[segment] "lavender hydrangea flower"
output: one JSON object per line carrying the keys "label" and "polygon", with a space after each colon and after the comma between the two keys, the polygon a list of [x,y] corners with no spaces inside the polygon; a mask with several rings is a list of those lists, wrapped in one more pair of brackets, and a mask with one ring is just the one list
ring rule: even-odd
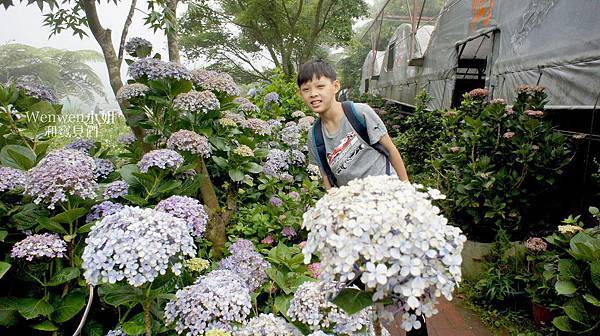
{"label": "lavender hydrangea flower", "polygon": [[238,106],[238,110],[241,112],[251,115],[254,113],[256,113],[260,112],[260,108],[252,103],[250,102],[244,102]]}
{"label": "lavender hydrangea flower", "polygon": [[122,180],[118,180],[110,183],[106,185],[105,189],[103,193],[103,198],[106,200],[111,199],[115,199],[122,196],[126,195],[128,193],[129,185],[126,181]]}
{"label": "lavender hydrangea flower", "polygon": [[199,154],[206,158],[210,157],[212,151],[209,143],[207,138],[192,131],[186,130],[179,130],[171,135],[167,141],[167,147],[171,149],[190,152],[192,154]]}
{"label": "lavender hydrangea flower", "polygon": [[178,218],[185,220],[192,235],[192,236],[199,237],[204,234],[208,220],[208,216],[202,204],[197,200],[193,198],[185,196],[179,196],[175,195],[163,200],[159,202],[155,208],[156,210],[168,213]]}
{"label": "lavender hydrangea flower", "polygon": [[119,326],[119,328],[112,330],[111,330],[104,336],[126,336],[126,334]]}
{"label": "lavender hydrangea flower", "polygon": [[170,149],[160,149],[156,150],[153,150],[145,154],[142,158],[138,163],[138,167],[142,173],[146,173],[152,167],[157,167],[161,169],[165,169],[170,168],[177,169],[184,161],[183,157],[175,151]]}
{"label": "lavender hydrangea flower", "polygon": [[294,191],[293,191],[288,194],[288,195],[292,200],[297,201],[300,199],[300,194],[298,192]]}
{"label": "lavender hydrangea flower", "polygon": [[192,71],[192,81],[203,89],[206,90],[221,92],[231,96],[236,96],[240,94],[239,88],[233,79],[229,74],[217,72],[215,71],[205,70],[196,70]]}
{"label": "lavender hydrangea flower", "polygon": [[126,206],[123,210],[105,217],[99,222],[93,226],[86,240],[86,246],[82,255],[84,274],[85,279],[89,284],[96,285],[100,283],[115,283],[124,279],[131,285],[137,287],[152,281],[160,274],[165,274],[169,268],[178,276],[181,271],[184,256],[195,257],[196,248],[192,237],[185,221],[163,212],[152,209]]}
{"label": "lavender hydrangea flower", "polygon": [[96,194],[97,185],[94,174],[95,164],[93,159],[81,151],[70,149],[50,151],[36,166],[27,172],[26,177],[25,193],[30,196],[34,197],[34,203],[38,204],[42,202],[48,203],[49,209],[54,209],[55,203],[61,201],[67,201],[67,195],[72,195],[84,198],[94,198]]}
{"label": "lavender hydrangea flower", "polygon": [[82,151],[86,153],[89,153],[91,149],[93,149],[96,145],[94,140],[92,139],[79,139],[79,138],[74,140],[70,143],[64,146],[65,149],[72,149]]}
{"label": "lavender hydrangea flower", "polygon": [[134,83],[132,84],[127,84],[122,86],[117,92],[116,97],[119,100],[129,100],[133,98],[140,97],[144,97],[149,90],[150,92],[150,88],[144,84],[140,83]]}
{"label": "lavender hydrangea flower", "polygon": [[16,243],[13,247],[10,255],[14,258],[24,259],[31,261],[35,258],[40,258],[44,257],[51,258],[62,258],[67,250],[66,242],[60,238],[58,234],[45,233],[43,234],[38,234],[32,235]]}
{"label": "lavender hydrangea flower", "polygon": [[129,68],[129,73],[133,79],[137,80],[145,76],[150,80],[168,79],[181,80],[187,80],[191,79],[191,74],[189,70],[179,64],[172,62],[166,62],[152,58],[143,58],[133,63]]}
{"label": "lavender hydrangea flower", "polygon": [[227,331],[232,331],[231,322],[243,323],[252,308],[250,292],[242,279],[236,274],[228,270],[216,270],[198,278],[194,285],[189,286],[177,291],[175,300],[168,302],[165,308],[165,321],[169,324],[175,324],[176,333],[193,336],[202,335],[210,329],[221,329]]}
{"label": "lavender hydrangea flower", "polygon": [[269,203],[277,207],[279,207],[283,205],[283,201],[278,197],[274,196],[270,198]]}
{"label": "lavender hydrangea flower", "polygon": [[283,228],[281,232],[282,236],[289,238],[292,238],[297,236],[297,233],[294,228],[287,226]]}
{"label": "lavender hydrangea flower", "polygon": [[254,246],[250,241],[243,239],[238,239],[235,243],[230,246],[229,251],[233,254],[221,260],[219,268],[231,271],[237,274],[244,282],[250,291],[252,292],[261,286],[267,277],[266,273],[266,269],[270,268],[270,264],[255,250]]}
{"label": "lavender hydrangea flower", "polygon": [[106,159],[96,158],[95,161],[94,159],[96,168],[95,169],[94,174],[97,179],[102,178],[106,178],[113,172],[115,168],[113,163],[110,160]]}
{"label": "lavender hydrangea flower", "polygon": [[216,110],[220,108],[220,103],[218,99],[214,93],[208,90],[202,91],[195,91],[193,90],[188,92],[179,94],[173,101],[173,107],[179,110],[191,113],[195,113],[199,111],[205,112],[212,110]]}
{"label": "lavender hydrangea flower", "polygon": [[152,50],[152,43],[149,41],[145,39],[138,37],[132,37],[125,45],[125,51],[130,55],[135,57],[137,54],[138,49],[142,48],[144,47],[149,49]]}
{"label": "lavender hydrangea flower", "polygon": [[11,191],[25,187],[26,181],[26,177],[24,172],[20,170],[9,167],[0,167],[0,192]]}
{"label": "lavender hydrangea flower", "polygon": [[281,133],[280,137],[283,142],[292,147],[299,145],[301,135],[300,132],[300,128],[295,124],[287,126],[281,130]]}
{"label": "lavender hydrangea flower", "polygon": [[271,133],[271,128],[269,123],[268,122],[261,119],[255,118],[251,118],[242,122],[240,126],[251,130],[255,133],[259,135],[270,135]]}
{"label": "lavender hydrangea flower", "polygon": [[278,120],[274,119],[271,119],[267,121],[270,126],[271,129],[273,130],[278,129],[282,127],[282,123]]}
{"label": "lavender hydrangea flower", "polygon": [[268,155],[265,163],[263,167],[263,171],[266,175],[278,178],[280,178],[282,173],[286,172],[289,168],[289,157],[287,153],[281,150],[277,149],[271,149]]}
{"label": "lavender hydrangea flower", "polygon": [[236,336],[300,336],[302,335],[298,329],[283,318],[274,316],[272,313],[266,314],[262,313],[252,318],[240,329],[236,332]]}
{"label": "lavender hydrangea flower", "polygon": [[124,134],[119,136],[117,140],[118,143],[124,145],[130,145],[134,143],[135,143],[136,139],[135,135],[130,133],[131,134]]}
{"label": "lavender hydrangea flower", "polygon": [[268,105],[274,103],[279,102],[280,97],[279,97],[278,93],[274,92],[270,92],[265,95],[263,99],[265,105]]}
{"label": "lavender hydrangea flower", "polygon": [[104,217],[121,211],[125,207],[122,204],[109,201],[105,201],[95,205],[90,209],[90,211],[86,217],[86,223],[88,223],[98,219],[104,218]]}
{"label": "lavender hydrangea flower", "polygon": [[305,154],[301,151],[295,149],[291,151],[290,159],[291,163],[298,166],[302,166],[306,162],[306,158]]}
{"label": "lavender hydrangea flower", "polygon": [[57,104],[58,100],[56,96],[52,90],[48,87],[44,85],[39,83],[29,82],[18,82],[14,85],[19,89],[24,90],[26,94],[30,96],[38,99],[44,101],[46,101],[52,104]]}
{"label": "lavender hydrangea flower", "polygon": [[309,130],[312,126],[315,121],[315,118],[312,116],[307,116],[298,120],[298,124],[297,125],[300,130],[305,131]]}

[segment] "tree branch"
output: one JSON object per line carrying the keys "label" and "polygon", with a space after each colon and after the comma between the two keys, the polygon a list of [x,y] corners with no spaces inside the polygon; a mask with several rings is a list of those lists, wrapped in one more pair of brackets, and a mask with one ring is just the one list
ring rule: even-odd
{"label": "tree branch", "polygon": [[129,27],[131,24],[134,13],[136,8],[135,8],[137,0],[132,0],[132,3],[131,3],[129,12],[125,22],[123,28],[121,35],[118,56],[118,62],[119,66],[122,64],[123,60],[124,51],[124,47]]}

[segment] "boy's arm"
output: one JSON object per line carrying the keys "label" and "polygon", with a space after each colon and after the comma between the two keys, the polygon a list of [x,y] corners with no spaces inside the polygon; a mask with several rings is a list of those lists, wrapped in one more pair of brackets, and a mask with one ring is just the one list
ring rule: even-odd
{"label": "boy's arm", "polygon": [[387,133],[386,135],[385,133],[379,141],[389,153],[389,159],[392,166],[395,170],[399,178],[403,181],[409,182],[409,180],[405,166],[402,158],[398,150]]}
{"label": "boy's arm", "polygon": [[332,187],[329,182],[329,180],[327,176],[323,171],[324,170],[320,169],[321,177],[322,175],[323,184],[326,190],[330,190]]}

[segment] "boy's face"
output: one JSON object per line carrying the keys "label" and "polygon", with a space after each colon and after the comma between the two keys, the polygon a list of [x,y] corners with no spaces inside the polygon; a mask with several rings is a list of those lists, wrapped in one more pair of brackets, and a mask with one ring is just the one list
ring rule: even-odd
{"label": "boy's face", "polygon": [[340,88],[340,82],[337,80],[332,81],[330,78],[323,76],[319,78],[315,76],[312,80],[305,83],[300,86],[300,95],[307,106],[314,112],[318,114],[321,114],[329,110],[334,102],[336,101],[335,97]]}

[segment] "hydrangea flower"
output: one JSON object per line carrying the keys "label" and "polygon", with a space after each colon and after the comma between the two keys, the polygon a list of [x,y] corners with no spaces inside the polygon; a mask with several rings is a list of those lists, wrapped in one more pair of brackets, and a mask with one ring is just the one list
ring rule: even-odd
{"label": "hydrangea flower", "polygon": [[301,135],[300,133],[300,129],[295,123],[287,126],[281,130],[281,133],[280,138],[283,142],[292,147],[299,145]]}
{"label": "hydrangea flower", "polygon": [[305,113],[299,110],[295,111],[291,114],[292,119],[293,118],[302,118],[306,116]]}
{"label": "hydrangea flower", "polygon": [[527,110],[526,109],[525,114],[532,117],[542,117],[544,116],[544,112],[543,111],[535,110]]}
{"label": "hydrangea flower", "polygon": [[522,85],[517,87],[517,93],[521,94],[522,93],[540,93],[544,91],[546,87],[534,85]]}
{"label": "hydrangea flower", "polygon": [[136,139],[135,135],[130,133],[131,134],[124,134],[119,136],[117,140],[118,143],[124,145],[129,145],[133,144],[136,140]]}
{"label": "hydrangea flower", "polygon": [[583,230],[583,228],[578,226],[572,225],[561,225],[557,227],[559,228],[558,229],[561,234],[569,235],[567,234],[574,234],[578,232]]}
{"label": "hydrangea flower", "polygon": [[152,209],[126,206],[123,210],[105,217],[92,227],[86,239],[86,245],[82,256],[84,273],[84,277],[89,284],[96,285],[100,283],[115,283],[124,279],[131,285],[137,287],[152,281],[160,274],[165,274],[169,268],[174,274],[179,275],[182,267],[184,256],[194,257],[196,251],[196,247],[185,221],[163,212]]}
{"label": "hydrangea flower", "polygon": [[105,189],[103,193],[103,197],[105,200],[110,199],[114,199],[125,195],[128,193],[129,185],[126,181],[122,180],[118,180],[110,183],[106,185]]}
{"label": "hydrangea flower", "polygon": [[300,194],[298,192],[294,191],[293,191],[288,194],[288,195],[292,200],[297,201],[300,199]]}
{"label": "hydrangea flower", "polygon": [[270,245],[274,243],[275,241],[272,235],[270,234],[261,240],[262,245],[263,244]]}
{"label": "hydrangea flower", "polygon": [[173,106],[175,109],[191,113],[196,113],[200,111],[204,113],[211,110],[216,110],[220,108],[220,103],[218,99],[214,93],[208,90],[202,91],[195,91],[193,90],[188,92],[179,94],[173,101]]}
{"label": "hydrangea flower", "polygon": [[293,238],[293,237],[297,236],[297,232],[291,227],[287,226],[283,228],[281,232],[282,236],[289,238]]}
{"label": "hydrangea flower", "polygon": [[236,96],[240,94],[239,88],[232,77],[228,74],[219,72],[201,69],[192,71],[192,81],[203,89],[208,90],[226,93],[228,95],[232,96]]}
{"label": "hydrangea flower", "polygon": [[117,91],[116,98],[119,100],[129,100],[133,98],[140,97],[144,97],[149,90],[150,92],[150,88],[144,84],[140,83],[134,83],[132,84],[128,84],[124,85]]}
{"label": "hydrangea flower", "polygon": [[129,68],[129,73],[133,79],[137,80],[145,76],[150,80],[168,79],[181,80],[187,80],[191,79],[191,74],[189,70],[179,64],[172,62],[167,62],[152,58],[143,58],[133,63]]}
{"label": "hydrangea flower", "polygon": [[79,138],[74,140],[70,143],[64,146],[65,149],[72,149],[82,151],[86,153],[89,153],[91,149],[95,148],[95,141],[92,139],[79,139]]}
{"label": "hydrangea flower", "polygon": [[105,201],[95,205],[90,209],[90,211],[86,217],[86,224],[93,221],[118,212],[122,210],[125,207],[122,204],[109,201]]}
{"label": "hydrangea flower", "polygon": [[236,336],[300,336],[302,335],[296,327],[287,322],[284,318],[275,316],[271,313],[267,314],[262,313],[252,318],[240,329],[235,332]]}
{"label": "hydrangea flower", "polygon": [[208,260],[200,258],[194,258],[187,260],[184,264],[185,268],[192,272],[201,272],[209,268],[210,267],[210,263]]}
{"label": "hydrangea flower", "polygon": [[73,195],[82,198],[94,198],[96,195],[97,184],[94,177],[95,164],[93,159],[81,151],[70,149],[50,151],[36,166],[27,172],[26,177],[25,193],[33,197],[36,204],[43,202],[48,204],[48,208],[54,209],[55,203],[62,201],[66,201],[68,195]]}
{"label": "hydrangea flower", "polygon": [[289,168],[289,157],[288,153],[283,151],[279,149],[271,149],[268,155],[265,163],[263,167],[263,171],[266,175],[278,178],[281,178],[282,173],[286,173]]}
{"label": "hydrangea flower", "polygon": [[119,328],[112,330],[111,330],[104,336],[126,336],[126,334],[119,326]]}
{"label": "hydrangea flower", "polygon": [[146,153],[138,163],[138,167],[142,173],[146,173],[152,167],[157,167],[161,169],[165,169],[170,168],[177,169],[184,161],[183,157],[178,153],[170,149],[157,149]]}
{"label": "hydrangea flower", "polygon": [[219,269],[223,269],[231,271],[237,274],[244,282],[250,291],[252,292],[261,286],[267,277],[266,273],[266,269],[270,268],[270,264],[256,251],[252,242],[244,239],[238,239],[235,243],[230,246],[229,250],[231,255],[221,260],[219,265]]}
{"label": "hydrangea flower", "polygon": [[542,252],[547,250],[548,246],[548,245],[542,238],[536,237],[532,237],[527,240],[524,245],[528,249],[533,252]]}
{"label": "hydrangea flower", "polygon": [[267,105],[278,102],[279,101],[279,97],[278,93],[274,92],[270,92],[265,95],[263,99],[265,105]]}
{"label": "hydrangea flower", "polygon": [[238,110],[244,113],[251,115],[254,113],[256,113],[260,112],[260,108],[254,104],[250,102],[244,102],[238,106]]}
{"label": "hydrangea flower", "polygon": [[132,37],[125,45],[125,50],[129,55],[133,56],[137,56],[137,50],[143,47],[149,48],[151,51],[152,47],[152,43],[149,41],[145,39],[138,37]]}
{"label": "hydrangea flower", "polygon": [[0,167],[0,192],[10,191],[22,188],[24,188],[26,183],[26,177],[24,172],[20,170],[14,168],[8,167]]}
{"label": "hydrangea flower", "polygon": [[267,121],[271,129],[271,130],[275,130],[281,128],[282,126],[282,122],[276,119],[271,119]]}
{"label": "hydrangea flower", "polygon": [[313,180],[318,180],[321,176],[320,169],[317,165],[311,164],[310,163],[307,167],[307,170],[309,174],[309,177]]}
{"label": "hydrangea flower", "polygon": [[283,201],[278,197],[274,196],[270,198],[269,203],[277,207],[279,207],[283,205]]}
{"label": "hydrangea flower", "polygon": [[366,308],[361,311],[350,316],[329,300],[337,293],[337,286],[333,283],[320,281],[316,282],[308,281],[300,285],[294,294],[287,312],[288,317],[293,321],[297,321],[306,325],[312,330],[328,329],[333,330],[336,335],[341,334],[351,334],[364,328],[370,324],[370,316],[371,308]]}
{"label": "hydrangea flower", "polygon": [[207,138],[192,131],[186,130],[179,130],[171,135],[167,141],[167,147],[171,149],[190,152],[192,154],[199,154],[206,158],[211,156],[212,151],[210,145]]}
{"label": "hydrangea flower", "polygon": [[219,124],[224,127],[236,127],[237,125],[236,121],[232,119],[224,117],[218,120]]}
{"label": "hydrangea flower", "polygon": [[503,134],[503,138],[510,140],[514,137],[515,133],[516,132],[512,132],[508,131]]}
{"label": "hydrangea flower", "polygon": [[110,160],[106,159],[96,158],[95,160],[94,158],[95,165],[95,169],[94,174],[97,179],[107,178],[114,170],[115,169],[114,165]]}
{"label": "hydrangea flower", "polygon": [[223,118],[231,119],[232,120],[238,125],[244,122],[246,119],[244,115],[240,113],[236,113],[229,111],[225,111],[223,114]]}
{"label": "hydrangea flower", "polygon": [[208,330],[217,329],[232,331],[231,322],[243,323],[252,308],[250,293],[243,280],[236,274],[228,270],[214,270],[206,275],[200,276],[194,284],[177,291],[175,300],[168,303],[165,308],[165,321],[169,324],[175,324],[175,329],[178,334],[184,334],[193,336],[202,335]]}
{"label": "hydrangea flower", "polygon": [[222,329],[216,328],[218,329],[212,329],[205,332],[204,336],[231,336],[233,335],[229,332]]}
{"label": "hydrangea flower", "polygon": [[486,98],[489,94],[489,90],[480,88],[472,90],[467,94],[472,98],[475,99],[482,99]]}
{"label": "hydrangea flower", "polygon": [[305,131],[309,130],[312,126],[315,121],[315,118],[312,116],[307,116],[298,120],[298,124],[297,125],[300,130]]}
{"label": "hydrangea flower", "polygon": [[45,85],[39,83],[31,82],[15,82],[15,87],[24,91],[28,95],[43,101],[46,101],[52,104],[57,104],[58,100],[55,94],[50,88]]}
{"label": "hydrangea flower", "polygon": [[295,149],[291,151],[290,160],[292,164],[300,166],[304,164],[306,162],[306,158],[305,154],[301,151]]}
{"label": "hydrangea flower", "polygon": [[[387,298],[400,305],[401,313],[414,309],[416,313],[429,317],[437,312],[434,306],[438,296],[443,295],[450,301],[455,286],[461,279],[462,248],[466,239],[459,228],[448,225],[447,219],[440,215],[440,209],[432,204],[430,200],[445,198],[438,190],[421,191],[422,187],[401,181],[394,176],[371,176],[364,179],[352,181],[346,186],[333,189],[304,214],[303,227],[310,231],[303,251],[305,263],[309,263],[313,253],[320,253],[321,267],[321,278],[325,281],[352,281],[358,278],[373,295],[374,302]],[[403,321],[407,321],[415,313],[410,313]]]}
{"label": "hydrangea flower", "polygon": [[32,235],[16,243],[12,248],[11,255],[14,258],[24,259],[31,261],[35,258],[40,258],[44,257],[49,258],[63,258],[67,250],[66,242],[57,234],[45,233],[43,234],[38,234]]}
{"label": "hydrangea flower", "polygon": [[312,263],[307,266],[308,270],[313,278],[318,279],[320,275],[321,264],[319,263]]}
{"label": "hydrangea flower", "polygon": [[249,146],[245,145],[240,145],[234,149],[233,152],[234,153],[240,156],[245,157],[250,157],[254,156],[254,151]]}
{"label": "hydrangea flower", "polygon": [[248,98],[242,97],[235,97],[233,100],[234,103],[239,104],[247,103],[251,103],[251,102]]}
{"label": "hydrangea flower", "polygon": [[186,196],[179,196],[175,195],[163,200],[159,202],[155,208],[156,210],[168,213],[178,218],[185,220],[192,235],[192,236],[199,237],[204,234],[208,220],[208,216],[202,204],[196,199]]}
{"label": "hydrangea flower", "polygon": [[255,118],[250,118],[240,123],[240,126],[251,130],[255,133],[259,135],[270,135],[271,133],[271,128],[268,122],[261,119]]}

